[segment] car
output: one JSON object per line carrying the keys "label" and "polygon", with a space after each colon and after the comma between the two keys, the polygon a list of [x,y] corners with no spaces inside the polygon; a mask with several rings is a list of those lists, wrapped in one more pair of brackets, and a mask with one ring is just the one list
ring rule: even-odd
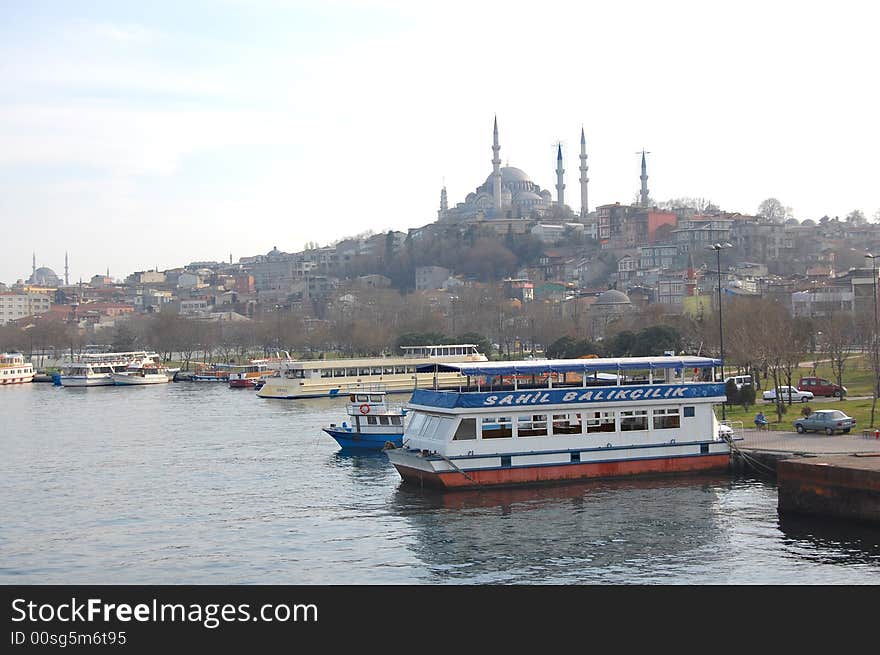
{"label": "car", "polygon": [[856,420],[839,410],[817,410],[804,417],[799,418],[794,421],[794,427],[798,433],[802,433],[810,431],[820,432],[824,431],[828,435],[832,435],[836,432],[848,433],[856,426]]}
{"label": "car", "polygon": [[765,401],[775,401],[777,397],[777,391],[783,401],[806,402],[814,398],[814,393],[807,391],[801,391],[796,388],[787,386],[782,386],[777,389],[772,389],[765,391],[762,396]]}
{"label": "car", "polygon": [[740,375],[738,376],[729,377],[725,379],[725,385],[732,380],[736,386],[737,390],[741,390],[745,386],[752,386],[752,379],[751,375]]}
{"label": "car", "polygon": [[846,395],[848,389],[844,386],[838,385],[826,379],[817,377],[801,377],[796,387],[802,391],[810,391],[816,396],[840,397]]}

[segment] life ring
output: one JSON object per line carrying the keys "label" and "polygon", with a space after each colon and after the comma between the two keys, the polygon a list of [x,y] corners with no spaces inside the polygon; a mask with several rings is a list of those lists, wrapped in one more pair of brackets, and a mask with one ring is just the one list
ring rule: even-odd
{"label": "life ring", "polygon": [[366,404],[361,404],[359,408],[360,413],[365,415],[369,413],[370,412],[370,408],[369,404],[364,403]]}

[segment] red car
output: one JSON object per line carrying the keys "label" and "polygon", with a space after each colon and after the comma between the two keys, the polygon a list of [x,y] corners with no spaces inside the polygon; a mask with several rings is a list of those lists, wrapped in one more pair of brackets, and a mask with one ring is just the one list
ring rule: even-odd
{"label": "red car", "polygon": [[846,395],[847,391],[846,387],[838,385],[826,379],[815,377],[801,377],[797,385],[797,389],[803,391],[811,391],[816,396],[840,397]]}

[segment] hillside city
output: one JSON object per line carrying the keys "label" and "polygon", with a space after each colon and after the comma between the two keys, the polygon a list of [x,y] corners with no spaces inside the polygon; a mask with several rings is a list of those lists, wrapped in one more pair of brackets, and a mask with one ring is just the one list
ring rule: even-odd
{"label": "hillside city", "polygon": [[880,251],[880,223],[868,221],[860,209],[844,217],[797,218],[778,199],[768,198],[752,213],[723,210],[705,198],[680,198],[657,202],[650,197],[645,152],[641,161],[641,186],[630,203],[617,202],[589,209],[586,144],[581,138],[579,211],[565,203],[561,145],[558,152],[556,199],[520,169],[501,165],[497,121],[493,135],[493,173],[461,202],[451,207],[443,187],[436,220],[407,231],[367,232],[323,246],[312,243],[299,253],[273,247],[268,252],[224,261],[195,261],[172,269],[135,271],[118,280],[98,273],[88,280],[70,281],[66,264],[62,276],[34,260],[30,277],[0,287],[0,347],[30,353],[52,349],[75,351],[90,343],[117,348],[150,347],[163,352],[202,352],[206,359],[284,350],[304,357],[370,355],[389,352],[398,344],[426,339],[478,343],[485,350],[513,358],[543,353],[556,343],[555,355],[577,356],[589,352],[638,355],[629,336],[654,326],[666,327],[666,337],[643,347],[653,355],[665,348],[717,354],[719,297],[750,315],[749,303],[770,302],[794,319],[870,315],[877,273],[870,252]]}

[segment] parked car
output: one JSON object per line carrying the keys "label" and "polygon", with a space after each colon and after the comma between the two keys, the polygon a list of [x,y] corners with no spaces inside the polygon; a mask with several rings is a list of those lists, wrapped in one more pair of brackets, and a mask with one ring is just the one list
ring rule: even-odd
{"label": "parked car", "polygon": [[801,377],[796,387],[802,391],[810,391],[816,396],[829,396],[838,397],[845,396],[847,392],[847,388],[836,384],[826,379],[817,377]]}
{"label": "parked car", "polygon": [[794,427],[798,433],[803,433],[809,431],[814,431],[818,432],[823,431],[828,435],[832,435],[836,432],[849,433],[856,424],[856,420],[839,410],[820,410],[812,412],[809,416],[799,418],[794,421]]}
{"label": "parked car", "polygon": [[776,390],[772,389],[768,390],[763,393],[763,399],[767,401],[775,401],[777,397],[777,391],[782,399],[787,402],[790,400],[793,402],[806,402],[814,398],[814,393],[807,391],[801,391],[796,388],[788,386],[781,386]]}
{"label": "parked car", "polygon": [[725,386],[729,381],[733,380],[738,390],[740,390],[745,386],[752,386],[752,379],[751,375],[740,375],[738,376],[729,377],[725,379]]}

